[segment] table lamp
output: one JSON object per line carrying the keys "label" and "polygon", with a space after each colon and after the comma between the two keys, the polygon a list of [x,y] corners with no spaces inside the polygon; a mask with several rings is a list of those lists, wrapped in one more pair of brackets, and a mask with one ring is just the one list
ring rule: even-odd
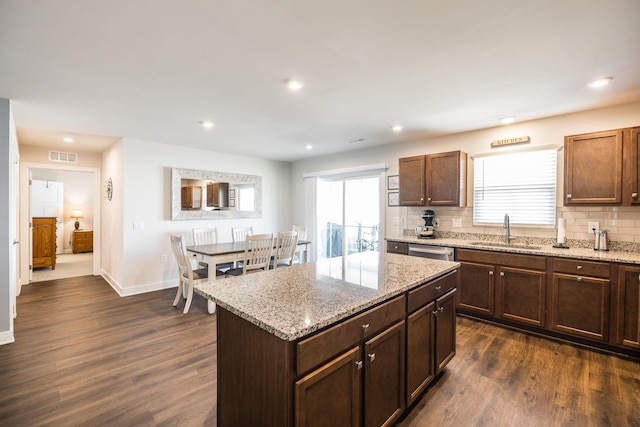
{"label": "table lamp", "polygon": [[73,209],[73,214],[72,212],[71,218],[75,218],[75,225],[74,223],[75,230],[78,230],[80,226],[79,219],[79,218],[83,218],[81,209]]}

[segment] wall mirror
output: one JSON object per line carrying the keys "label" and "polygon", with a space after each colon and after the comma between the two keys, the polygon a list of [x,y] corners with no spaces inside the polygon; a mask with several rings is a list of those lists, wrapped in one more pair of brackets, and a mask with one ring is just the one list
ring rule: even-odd
{"label": "wall mirror", "polygon": [[171,168],[171,214],[172,220],[248,218],[257,218],[262,216],[262,180],[260,176],[176,168]]}

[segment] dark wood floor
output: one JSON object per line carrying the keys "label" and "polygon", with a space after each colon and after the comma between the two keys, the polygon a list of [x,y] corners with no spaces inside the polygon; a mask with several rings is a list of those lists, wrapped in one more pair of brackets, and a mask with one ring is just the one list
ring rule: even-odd
{"label": "dark wood floor", "polygon": [[[0,346],[0,426],[155,426],[212,426],[216,424],[216,358],[215,317],[207,314],[205,300],[196,296],[189,315],[171,307],[175,290],[168,290],[121,298],[100,278],[82,277],[34,284],[24,287],[18,299],[18,316],[15,323],[16,343]],[[540,338],[525,335],[460,317],[458,321],[458,352],[441,378],[419,401],[399,426],[640,426],[640,364]]]}

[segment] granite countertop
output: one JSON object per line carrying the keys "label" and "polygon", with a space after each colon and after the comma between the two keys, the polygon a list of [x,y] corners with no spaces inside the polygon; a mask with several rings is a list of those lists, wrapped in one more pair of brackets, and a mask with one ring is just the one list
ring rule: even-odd
{"label": "granite countertop", "polygon": [[387,241],[422,244],[427,245],[486,250],[501,252],[559,257],[599,261],[635,264],[640,264],[640,251],[624,251],[620,250],[598,251],[580,244],[573,245],[569,243],[569,249],[555,248],[547,241],[537,241],[533,239],[518,238],[515,242],[508,246],[495,246],[503,243],[499,240],[484,241],[480,238],[445,237],[432,239],[422,239],[412,236],[386,237]]}
{"label": "granite countertop", "polygon": [[211,283],[196,284],[195,291],[218,305],[264,329],[284,340],[293,341],[407,291],[459,267],[460,263],[373,252],[363,252],[342,257],[338,257],[242,276],[218,279]]}

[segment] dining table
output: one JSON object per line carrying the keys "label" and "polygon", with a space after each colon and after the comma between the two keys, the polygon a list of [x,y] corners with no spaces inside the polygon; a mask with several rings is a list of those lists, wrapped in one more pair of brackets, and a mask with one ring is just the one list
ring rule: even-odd
{"label": "dining table", "polygon": [[[235,242],[227,242],[211,244],[194,245],[186,247],[187,252],[204,256],[208,264],[208,275],[209,281],[216,280],[216,266],[219,264],[241,261],[244,259],[245,245],[245,241],[237,241]],[[298,240],[296,251],[300,258],[300,263],[306,263],[308,260],[308,254],[311,241],[305,240]],[[212,301],[208,300],[208,312],[212,315],[215,311],[215,305]],[[274,250],[276,243],[276,239],[274,239]]]}

